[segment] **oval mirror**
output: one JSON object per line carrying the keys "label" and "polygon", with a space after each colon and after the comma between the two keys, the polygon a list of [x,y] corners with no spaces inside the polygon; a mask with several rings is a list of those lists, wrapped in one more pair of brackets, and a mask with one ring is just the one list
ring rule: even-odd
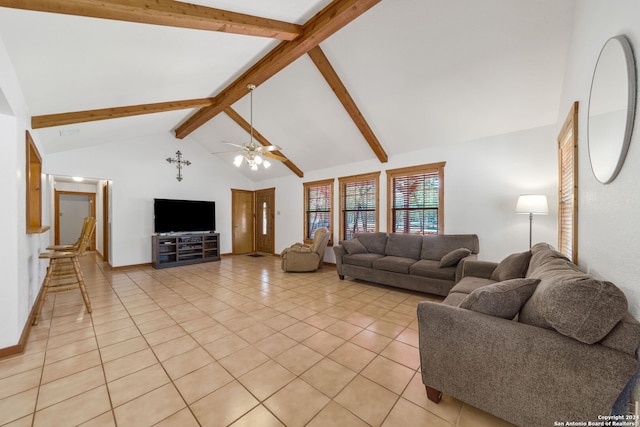
{"label": "oval mirror", "polygon": [[632,48],[626,36],[616,36],[606,42],[599,56],[593,76],[589,102],[588,117],[588,147],[591,166],[596,179],[602,183],[607,184],[614,180],[623,165],[631,138],[635,114],[636,94],[636,71]]}

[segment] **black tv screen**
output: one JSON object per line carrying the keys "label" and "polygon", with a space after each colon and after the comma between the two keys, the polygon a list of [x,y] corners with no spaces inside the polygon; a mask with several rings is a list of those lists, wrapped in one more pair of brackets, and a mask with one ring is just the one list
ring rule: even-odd
{"label": "black tv screen", "polygon": [[215,202],[211,201],[176,200],[172,199],[154,199],[154,227],[155,233],[205,232],[211,231],[215,231],[216,227],[215,220]]}

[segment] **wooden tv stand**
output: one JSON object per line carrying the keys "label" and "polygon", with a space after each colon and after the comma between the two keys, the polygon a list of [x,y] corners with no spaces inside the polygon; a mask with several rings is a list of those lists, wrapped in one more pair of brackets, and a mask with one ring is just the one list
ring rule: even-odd
{"label": "wooden tv stand", "polygon": [[171,234],[152,235],[152,262],[154,268],[165,268],[220,260],[220,244],[219,233],[171,233]]}

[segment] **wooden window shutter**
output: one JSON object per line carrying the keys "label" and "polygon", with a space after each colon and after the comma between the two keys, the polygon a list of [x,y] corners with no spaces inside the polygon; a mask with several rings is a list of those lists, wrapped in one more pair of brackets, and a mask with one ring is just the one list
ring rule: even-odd
{"label": "wooden window shutter", "polygon": [[578,205],[577,206],[578,182],[578,101],[572,105],[558,138],[558,199],[559,203],[558,214],[558,250],[577,264],[578,260],[577,229]]}

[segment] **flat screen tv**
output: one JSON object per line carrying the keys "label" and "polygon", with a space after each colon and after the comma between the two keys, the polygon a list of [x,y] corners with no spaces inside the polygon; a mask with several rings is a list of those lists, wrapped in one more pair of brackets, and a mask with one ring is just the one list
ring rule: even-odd
{"label": "flat screen tv", "polygon": [[178,200],[172,199],[154,199],[154,227],[155,233],[173,233],[196,232],[212,232],[216,230],[215,217],[215,202],[211,201]]}

